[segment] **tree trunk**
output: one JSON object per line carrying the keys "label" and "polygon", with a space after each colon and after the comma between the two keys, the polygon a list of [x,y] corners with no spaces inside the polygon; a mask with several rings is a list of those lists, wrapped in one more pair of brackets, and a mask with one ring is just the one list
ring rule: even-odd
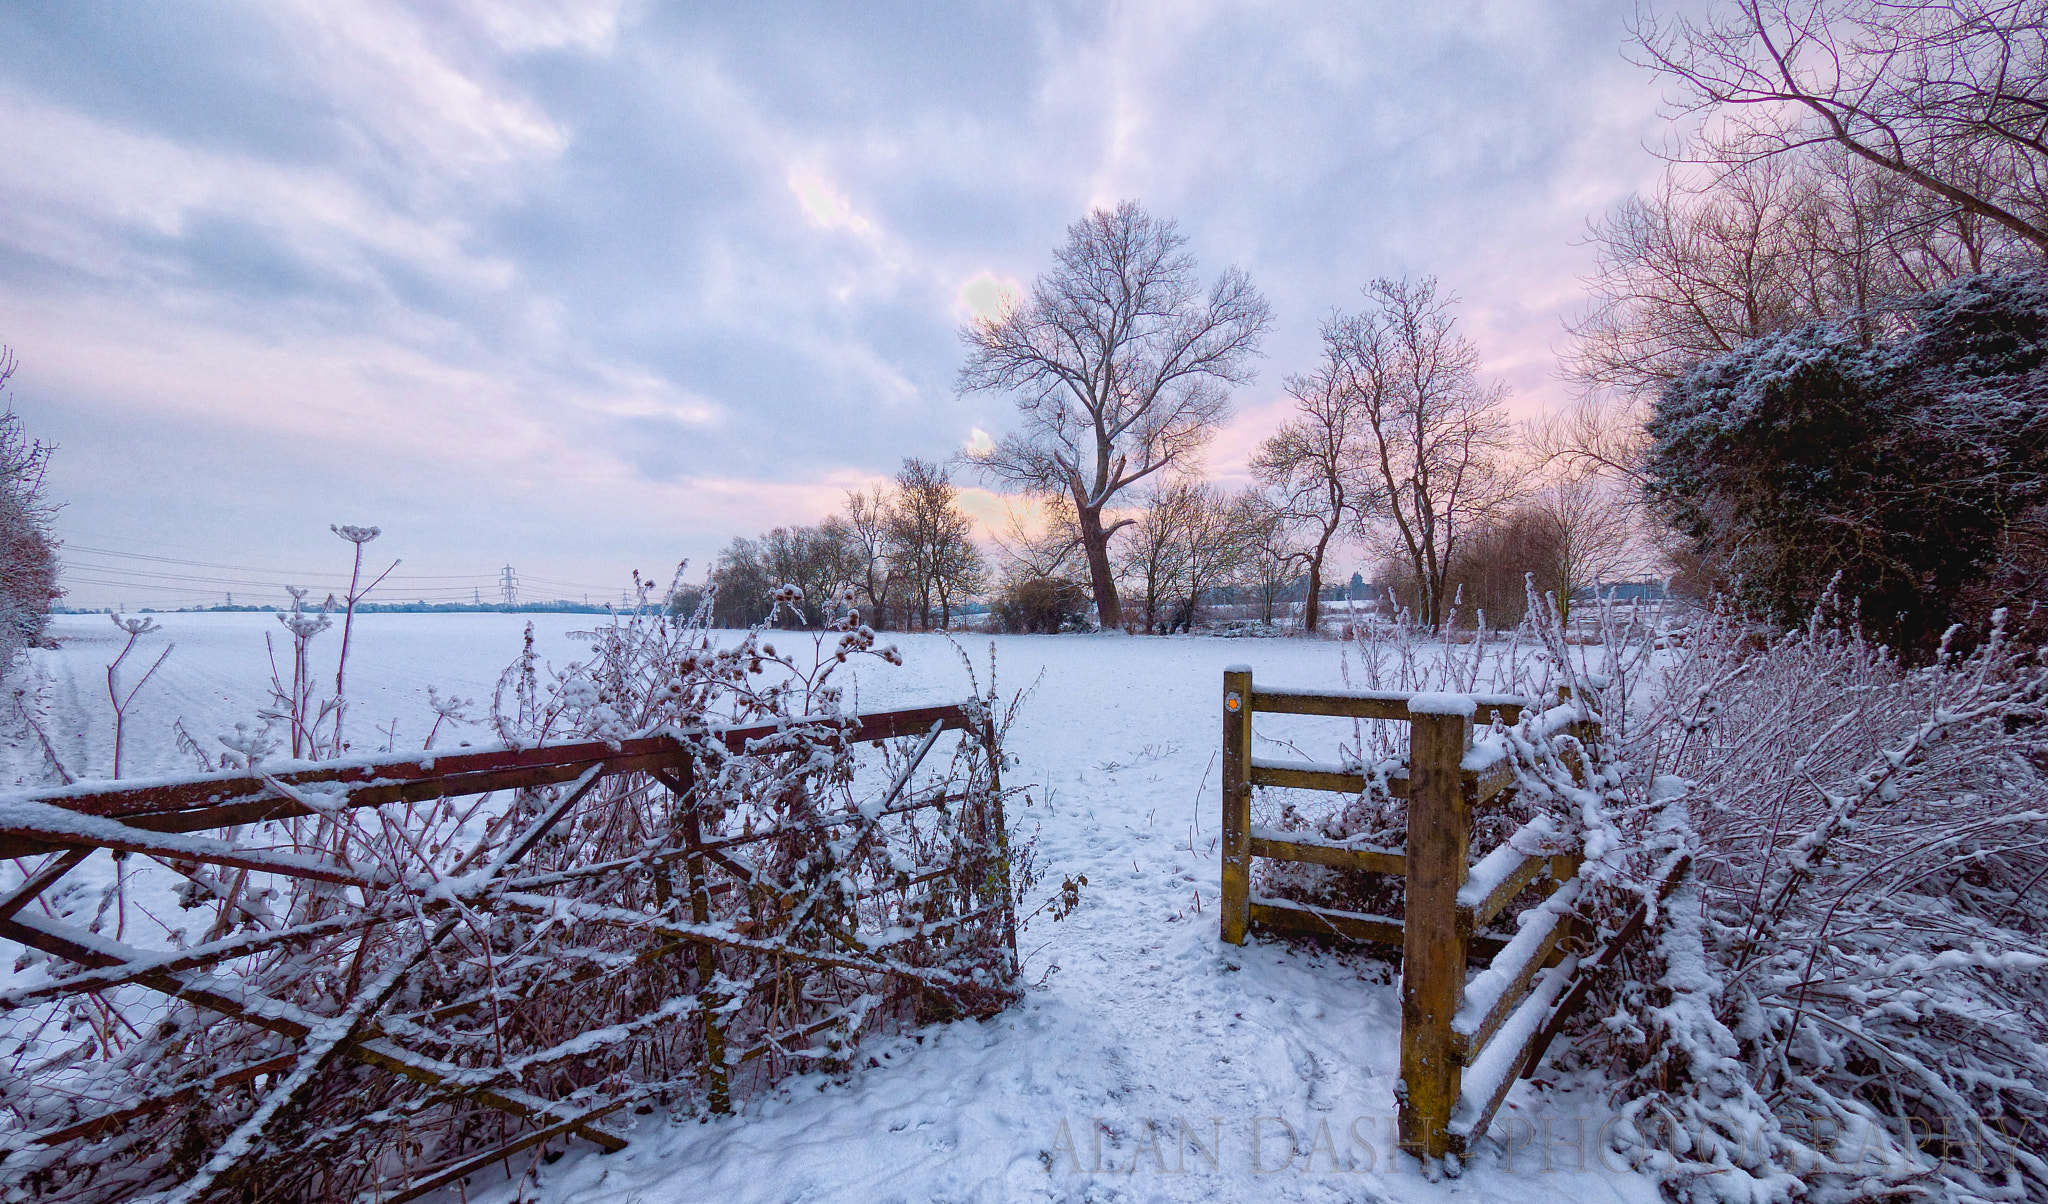
{"label": "tree trunk", "polygon": [[1122,614],[1108,551],[1109,535],[1103,530],[1099,507],[1076,507],[1084,551],[1088,561],[1099,623],[1104,631],[1116,630],[1122,627]]}
{"label": "tree trunk", "polygon": [[1434,558],[1426,548],[1413,555],[1413,564],[1416,572],[1417,604],[1417,616],[1425,627],[1434,628],[1441,622],[1443,580],[1437,569]]}
{"label": "tree trunk", "polygon": [[1322,553],[1319,548],[1315,555],[1311,557],[1308,568],[1307,594],[1304,602],[1303,621],[1303,629],[1305,633],[1313,633],[1318,630],[1320,619],[1320,601]]}
{"label": "tree trunk", "polygon": [[1308,593],[1304,604],[1303,631],[1311,634],[1317,631],[1320,618],[1320,590],[1322,586],[1322,568],[1328,544],[1334,532],[1334,528],[1326,532],[1315,548],[1308,565]]}

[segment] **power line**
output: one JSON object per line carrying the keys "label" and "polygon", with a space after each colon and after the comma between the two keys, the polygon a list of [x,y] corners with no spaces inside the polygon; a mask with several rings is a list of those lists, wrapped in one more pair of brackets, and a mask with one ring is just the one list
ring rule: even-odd
{"label": "power line", "polygon": [[[305,571],[252,565],[223,559],[163,555],[156,552],[132,552],[88,544],[64,544],[60,551],[60,573],[64,583],[167,595],[211,596],[232,590],[282,593],[290,586],[306,586],[323,592],[338,589],[347,581],[347,574],[338,570]],[[581,594],[609,594],[614,586],[539,577],[522,578],[509,564],[497,574],[392,574],[378,592],[388,599],[408,595],[417,600],[460,601],[465,592],[479,602],[482,582],[492,582],[499,592],[515,603],[520,593],[558,592],[565,599]],[[128,537],[89,533],[95,538],[127,543]],[[150,547],[191,547],[151,541]]]}
{"label": "power line", "polygon": [[[204,567],[246,572],[312,575],[310,571],[303,573],[298,570],[231,564],[122,551],[66,542],[61,549],[64,554],[80,553],[193,567]],[[324,570],[325,575],[333,575],[333,570]]]}
{"label": "power line", "polygon": [[[60,575],[63,581],[96,584],[114,584],[138,588],[151,588],[180,592],[212,594],[228,587],[283,594],[287,583],[165,574],[88,565],[80,566],[85,572],[73,571],[69,565]],[[381,592],[459,597],[465,589],[454,586],[439,586],[422,589]],[[183,585],[178,582],[193,582],[198,584]]]}
{"label": "power line", "polygon": [[[333,569],[305,571],[231,564],[119,551],[66,543],[60,550],[64,553],[81,552],[90,555],[165,564],[184,567],[202,567],[283,577],[315,578],[320,577],[345,578],[348,573]],[[394,574],[386,580],[428,581],[433,580],[458,581],[494,580],[493,574]]]}
{"label": "power line", "polygon": [[[81,565],[101,572],[117,572],[141,576],[222,584],[274,586],[324,580],[331,582],[345,581],[348,574],[336,571],[300,573],[207,561],[121,552],[78,545],[66,545],[64,552],[84,552],[87,559],[104,557],[174,567],[211,568],[254,575],[233,577],[208,574],[180,574],[114,564]],[[450,582],[455,584],[425,587],[429,589],[461,590],[468,587],[462,584],[490,581],[502,587],[502,572],[498,574],[392,574],[386,582]],[[598,590],[608,592],[611,586],[522,575],[520,581],[573,591]]]}

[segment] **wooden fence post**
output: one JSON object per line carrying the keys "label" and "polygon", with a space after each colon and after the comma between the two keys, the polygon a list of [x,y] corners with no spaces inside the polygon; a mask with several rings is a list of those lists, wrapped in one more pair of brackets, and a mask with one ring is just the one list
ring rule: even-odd
{"label": "wooden fence post", "polygon": [[1236,945],[1244,944],[1250,920],[1250,844],[1252,673],[1250,666],[1236,663],[1224,669],[1222,728],[1222,805],[1220,926],[1222,941]]}
{"label": "wooden fence post", "polygon": [[[697,995],[705,1047],[709,1111],[718,1114],[730,1113],[729,1073],[725,1060],[724,1028],[716,1012],[724,1000],[713,987],[718,973],[716,947],[694,942],[691,950],[697,982]],[[695,796],[695,756],[686,755],[679,770],[680,783],[691,796],[685,800],[682,819],[691,920],[698,925],[708,924],[711,915],[709,890],[702,851],[701,800]]]}
{"label": "wooden fence post", "polygon": [[1020,970],[1016,936],[1015,900],[1012,896],[1011,863],[1000,773],[1002,758],[998,726],[994,716],[995,698],[988,699],[989,711],[982,734],[989,763],[990,789],[993,802],[994,841],[996,850],[996,872],[999,878],[1007,931],[1007,947],[1010,957],[1010,969],[1013,974]]}
{"label": "wooden fence post", "polygon": [[1466,875],[1471,815],[1462,788],[1461,762],[1469,745],[1475,704],[1468,696],[1423,694],[1410,698],[1409,814],[1406,859],[1406,902],[1403,929],[1401,1080],[1399,1123],[1401,1147],[1424,1158],[1441,1158],[1452,1151],[1448,1125],[1459,1098],[1462,1072],[1454,1059],[1452,1021],[1463,999],[1467,940],[1458,925],[1457,897]]}

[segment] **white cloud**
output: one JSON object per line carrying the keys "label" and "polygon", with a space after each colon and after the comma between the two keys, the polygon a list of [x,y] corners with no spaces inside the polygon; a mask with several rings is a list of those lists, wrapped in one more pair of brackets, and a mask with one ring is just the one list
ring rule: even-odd
{"label": "white cloud", "polygon": [[443,37],[415,11],[389,0],[366,0],[340,5],[314,0],[294,0],[292,40],[305,49],[312,83],[333,98],[345,124],[357,132],[369,153],[396,156],[409,168],[406,179],[427,184],[540,153],[553,155],[566,145],[567,132],[532,101],[492,79],[487,62],[462,63],[458,43]]}
{"label": "white cloud", "polygon": [[[265,42],[260,55],[178,34],[194,3],[161,7],[160,41],[0,48],[0,337],[23,354],[15,401],[31,419],[47,404],[73,464],[116,462],[142,419],[161,419],[159,473],[189,471],[188,504],[231,493],[202,439],[279,468],[325,455],[323,487],[412,500],[383,522],[479,541],[499,526],[604,525],[606,538],[563,538],[565,558],[617,540],[704,555],[734,533],[816,516],[901,458],[990,445],[1015,418],[1005,398],[954,394],[959,324],[1018,298],[1087,205],[1133,197],[1180,223],[1205,271],[1240,264],[1276,306],[1270,356],[1208,460],[1229,479],[1284,412],[1279,379],[1314,362],[1316,321],[1374,275],[1435,273],[1466,298],[1466,327],[1528,407],[1552,397],[1551,354],[1591,253],[1573,244],[1585,221],[1654,173],[1655,92],[1614,55],[1627,4],[1347,10],[1252,2],[1053,9],[862,9],[858,20],[588,0],[248,4],[226,14]],[[142,495],[132,474],[72,483],[109,507]],[[33,52],[80,54],[79,70],[43,76],[25,68]],[[155,503],[125,507],[139,528],[178,517]],[[185,91],[216,94],[176,121]],[[237,129],[232,114],[258,112],[276,122]]]}
{"label": "white cloud", "polygon": [[572,49],[592,53],[605,53],[614,50],[626,5],[623,0],[462,0],[460,7],[469,20],[486,32],[496,46],[514,54],[541,50]]}
{"label": "white cloud", "polygon": [[803,212],[812,225],[823,229],[847,231],[872,244],[879,241],[880,234],[873,222],[856,212],[849,200],[822,175],[816,171],[792,167],[787,176],[787,184]]}

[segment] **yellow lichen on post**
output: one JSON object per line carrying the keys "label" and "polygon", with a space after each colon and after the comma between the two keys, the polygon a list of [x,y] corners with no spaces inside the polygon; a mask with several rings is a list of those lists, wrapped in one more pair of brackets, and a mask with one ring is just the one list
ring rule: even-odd
{"label": "yellow lichen on post", "polygon": [[1222,941],[1243,945],[1250,922],[1250,844],[1252,671],[1246,665],[1233,665],[1224,670],[1222,722],[1223,734],[1222,763],[1221,887],[1220,920]]}

